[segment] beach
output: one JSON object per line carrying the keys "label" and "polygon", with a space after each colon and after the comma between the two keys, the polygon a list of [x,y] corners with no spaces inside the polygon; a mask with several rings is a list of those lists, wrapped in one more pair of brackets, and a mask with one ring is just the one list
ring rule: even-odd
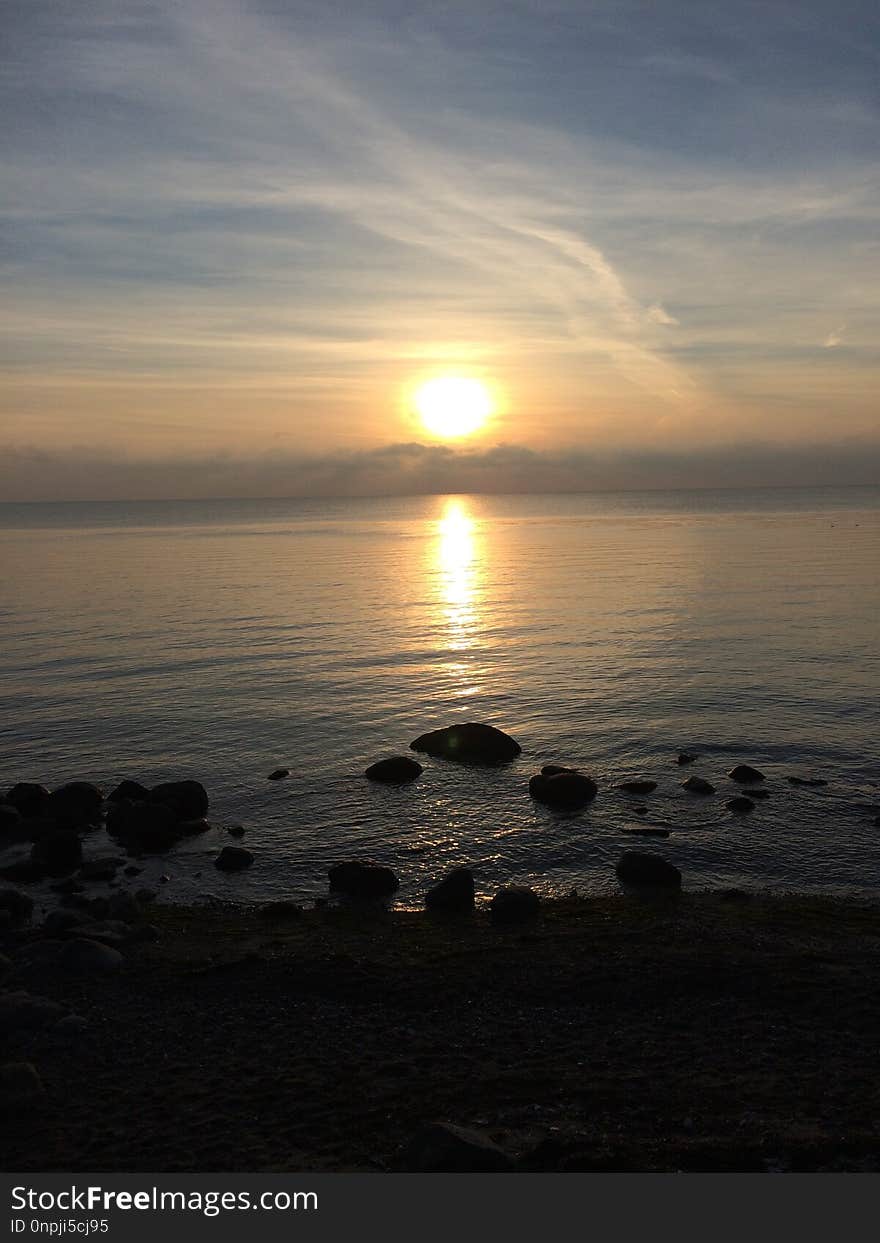
{"label": "beach", "polygon": [[58,952],[33,950],[47,936],[25,924],[4,934],[4,991],[55,1002],[51,1020],[5,1030],[2,1061],[33,1066],[35,1075],[4,1131],[2,1164],[8,1171],[385,1171],[451,1168],[439,1123],[465,1129],[451,1161],[522,1171],[877,1171],[880,1113],[875,1064],[880,1026],[880,910],[857,901],[732,890],[543,900],[536,918],[498,927],[483,905],[470,915],[444,917],[364,903],[308,909],[219,905],[198,908],[143,902],[130,913],[118,969],[75,971],[60,967]]}

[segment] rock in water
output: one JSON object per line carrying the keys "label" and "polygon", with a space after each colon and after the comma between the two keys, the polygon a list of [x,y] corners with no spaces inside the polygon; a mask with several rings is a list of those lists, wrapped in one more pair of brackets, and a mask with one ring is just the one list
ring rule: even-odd
{"label": "rock in water", "polygon": [[82,865],[82,845],[78,835],[73,829],[58,829],[39,838],[32,846],[31,855],[32,862],[53,877],[67,876]]}
{"label": "rock in water", "polygon": [[335,865],[328,870],[330,888],[354,898],[378,898],[390,896],[399,889],[399,880],[391,869],[371,861],[350,861]]}
{"label": "rock in water", "polygon": [[754,809],[755,805],[751,798],[744,796],[737,796],[727,801],[726,805],[729,810],[739,814],[750,812]]}
{"label": "rock in water", "polygon": [[96,786],[88,782],[72,782],[59,787],[51,793],[47,801],[45,814],[59,823],[70,826],[96,824],[100,819],[104,793]]}
{"label": "rock in water", "polygon": [[30,819],[44,814],[46,804],[49,798],[49,792],[47,788],[35,783],[22,782],[15,785],[8,791],[5,801],[15,807],[23,817]]}
{"label": "rock in water", "polygon": [[277,768],[268,775],[267,779],[274,781],[281,780],[290,776],[290,770],[286,768]]}
{"label": "rock in water", "polygon": [[696,776],[692,776],[682,783],[682,787],[690,792],[703,795],[708,795],[715,792],[715,787],[709,782],[703,778]]}
{"label": "rock in water", "polygon": [[818,778],[804,778],[797,776],[789,776],[788,781],[793,785],[807,787],[823,787],[828,785],[827,780]]}
{"label": "rock in water", "polygon": [[682,752],[678,755],[676,763],[681,766],[695,762],[698,757],[697,755]]}
{"label": "rock in water", "polygon": [[511,886],[499,890],[490,903],[491,920],[493,924],[513,925],[527,922],[537,917],[540,910],[540,900],[538,894],[529,887]]}
{"label": "rock in water", "polygon": [[596,797],[598,788],[595,782],[589,777],[574,770],[564,769],[547,776],[543,773],[533,776],[529,782],[529,792],[536,800],[553,807],[570,809],[584,805]]}
{"label": "rock in water", "polygon": [[111,836],[121,839],[130,852],[161,853],[167,850],[177,842],[180,836],[178,821],[172,808],[162,803],[122,800],[113,804],[107,818],[107,831]]}
{"label": "rock in water", "polygon": [[657,787],[657,782],[649,780],[629,780],[621,783],[618,788],[628,793],[641,794],[647,794],[653,792]]}
{"label": "rock in water", "polygon": [[143,802],[148,801],[151,793],[147,787],[136,781],[125,779],[108,795],[107,802],[118,802],[124,800]]}
{"label": "rock in water", "polygon": [[660,856],[636,852],[626,852],[617,863],[616,872],[621,881],[635,885],[681,889],[682,879],[680,871]]}
{"label": "rock in water", "polygon": [[249,851],[241,847],[229,846],[224,846],[215,861],[215,867],[223,871],[236,871],[243,870],[251,865],[254,861],[254,855]]}
{"label": "rock in water", "polygon": [[521,747],[513,738],[492,726],[480,723],[462,723],[453,725],[421,735],[410,744],[410,749],[448,760],[467,764],[494,765],[510,761],[521,753]]}
{"label": "rock in water", "polygon": [[762,782],[766,779],[763,773],[750,765],[742,764],[736,766],[731,770],[727,774],[729,778],[739,783],[753,783]]}
{"label": "rock in water", "polygon": [[373,781],[392,784],[400,784],[412,781],[422,774],[423,768],[417,761],[405,756],[392,756],[376,762],[366,769],[364,776]]}
{"label": "rock in water", "polygon": [[425,905],[428,910],[447,912],[470,912],[474,910],[475,902],[474,878],[470,870],[465,868],[457,868],[452,871],[426,894]]}
{"label": "rock in water", "polygon": [[169,807],[179,821],[198,820],[206,816],[209,804],[208,796],[204,786],[200,782],[192,780],[185,780],[176,782],[165,783],[155,787],[150,792],[150,801]]}
{"label": "rock in water", "polygon": [[452,1173],[489,1172],[506,1172],[513,1169],[513,1162],[507,1154],[489,1139],[472,1130],[444,1123],[433,1123],[421,1128],[401,1153],[401,1163],[407,1171],[417,1173],[447,1172]]}

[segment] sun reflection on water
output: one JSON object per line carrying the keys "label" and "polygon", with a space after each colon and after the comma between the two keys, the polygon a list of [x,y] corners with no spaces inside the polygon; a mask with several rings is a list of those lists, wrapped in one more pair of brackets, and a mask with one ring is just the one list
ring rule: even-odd
{"label": "sun reflection on water", "polygon": [[445,633],[443,637],[447,651],[460,654],[460,659],[451,659],[445,668],[458,683],[456,694],[460,696],[474,695],[480,689],[473,681],[476,670],[473,658],[478,641],[479,613],[479,562],[477,529],[465,502],[458,498],[446,499],[437,527],[439,538],[435,554],[435,581],[438,587],[439,619]]}

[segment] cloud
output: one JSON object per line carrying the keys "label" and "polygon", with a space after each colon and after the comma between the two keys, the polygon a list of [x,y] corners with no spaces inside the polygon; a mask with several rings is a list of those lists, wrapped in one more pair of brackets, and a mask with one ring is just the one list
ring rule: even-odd
{"label": "cloud", "polygon": [[846,329],[846,325],[842,324],[827,335],[822,344],[824,348],[829,349],[835,348],[841,344],[843,340],[843,336]]}

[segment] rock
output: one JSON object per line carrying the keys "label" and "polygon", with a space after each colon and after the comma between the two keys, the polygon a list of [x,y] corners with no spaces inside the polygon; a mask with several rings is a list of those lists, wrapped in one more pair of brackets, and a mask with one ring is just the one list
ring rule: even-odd
{"label": "rock", "polygon": [[486,724],[468,722],[456,724],[421,735],[410,744],[411,749],[429,754],[435,757],[466,764],[493,765],[505,763],[513,759],[521,753],[521,747],[513,738],[494,727]]}
{"label": "rock", "polygon": [[290,776],[290,770],[286,768],[277,768],[268,775],[268,780],[277,781],[286,778]]}
{"label": "rock", "polygon": [[646,837],[667,838],[670,836],[670,831],[665,829],[652,827],[641,827],[637,828],[626,828],[622,831],[627,834]]}
{"label": "rock", "polygon": [[682,787],[690,792],[702,795],[708,795],[715,792],[715,787],[709,782],[703,778],[696,776],[691,776],[682,783]]}
{"label": "rock", "polygon": [[763,773],[749,765],[744,764],[740,764],[731,769],[727,774],[729,778],[739,783],[747,783],[762,782],[766,779]]}
{"label": "rock", "polygon": [[518,886],[502,887],[493,898],[490,904],[491,923],[508,925],[524,923],[536,918],[540,910],[540,900],[538,894],[530,888]]}
{"label": "rock", "polygon": [[303,909],[301,905],[290,899],[281,899],[263,904],[258,910],[259,917],[269,920],[286,920],[299,919],[303,913]]}
{"label": "rock", "polygon": [[78,937],[65,942],[58,956],[59,965],[72,972],[83,974],[100,974],[112,972],[120,969],[124,962],[123,956],[116,948],[88,938]]}
{"label": "rock", "polygon": [[116,858],[107,857],[84,861],[77,876],[83,881],[106,881],[114,878],[121,864],[122,860]]}
{"label": "rock", "polygon": [[228,826],[227,833],[235,838],[242,838],[245,834],[245,830],[243,826],[239,824]]}
{"label": "rock", "polygon": [[676,763],[679,765],[686,765],[694,762],[699,758],[697,755],[681,752],[677,757]]}
{"label": "rock", "polygon": [[44,1105],[46,1095],[44,1086],[34,1066],[28,1062],[4,1063],[0,1069],[0,1102],[4,1112],[14,1116],[29,1112]]}
{"label": "rock", "polygon": [[74,829],[59,829],[42,837],[34,843],[31,852],[31,861],[50,876],[59,877],[68,875],[82,865],[82,842]]}
{"label": "rock", "polygon": [[550,764],[542,766],[541,775],[548,778],[554,776],[564,773],[576,773],[580,771],[577,768],[555,764]]}
{"label": "rock", "polygon": [[596,796],[598,788],[595,782],[589,777],[573,770],[565,770],[546,776],[543,772],[529,779],[529,793],[534,799],[552,807],[570,809],[581,806],[591,801]]}
{"label": "rock", "polygon": [[405,756],[393,756],[376,762],[366,769],[364,776],[373,781],[394,784],[402,784],[414,780],[423,773],[423,768],[417,761]]}
{"label": "rock", "polygon": [[680,871],[660,856],[636,852],[626,852],[617,863],[616,872],[621,881],[635,885],[681,889],[682,879]]}
{"label": "rock", "polygon": [[125,876],[132,877],[140,874],[144,871],[142,867],[133,864],[127,866],[123,869],[123,873]]}
{"label": "rock", "polygon": [[806,787],[823,787],[828,785],[827,780],[816,778],[804,778],[797,776],[789,776],[788,780],[792,785]]}
{"label": "rock", "polygon": [[33,900],[30,896],[12,888],[0,889],[0,910],[9,912],[12,925],[19,925],[28,921],[31,917],[34,904]]}
{"label": "rock", "polygon": [[0,1027],[5,1033],[26,1032],[34,1032],[54,1024],[67,1012],[65,1007],[44,997],[35,996],[23,990],[0,994]]}
{"label": "rock", "polygon": [[335,865],[329,869],[328,874],[331,889],[344,893],[353,898],[379,898],[389,896],[399,889],[399,880],[391,869],[371,861],[350,861]]}
{"label": "rock", "polygon": [[109,897],[107,914],[110,919],[129,924],[135,922],[140,919],[143,913],[141,905],[136,897],[128,892],[119,892]]}
{"label": "rock", "polygon": [[37,882],[45,878],[46,872],[44,867],[32,859],[19,859],[0,867],[0,878],[11,881],[25,884]]}
{"label": "rock", "polygon": [[34,783],[22,782],[15,785],[6,793],[5,802],[14,806],[23,817],[30,819],[44,814],[45,808],[50,795],[47,787]]}
{"label": "rock", "polygon": [[119,802],[125,800],[139,802],[149,801],[150,795],[149,788],[136,781],[126,779],[116,786],[107,798],[107,802]]}
{"label": "rock", "polygon": [[648,794],[656,790],[658,782],[649,780],[628,780],[619,784],[618,788],[623,791],[636,794]]}
{"label": "rock", "polygon": [[401,1163],[407,1172],[434,1173],[507,1172],[513,1170],[513,1161],[503,1150],[487,1138],[473,1130],[444,1123],[432,1123],[421,1128],[401,1153]]}
{"label": "rock", "polygon": [[224,846],[214,862],[216,868],[223,871],[240,871],[250,866],[254,861],[254,855],[244,848],[231,846]]}
{"label": "rock", "polygon": [[82,1016],[72,1013],[67,1015],[54,1024],[51,1030],[52,1035],[65,1039],[75,1039],[84,1034],[89,1028],[88,1020]]}
{"label": "rock", "polygon": [[129,851],[149,853],[163,853],[174,845],[179,839],[178,822],[174,812],[169,806],[159,803],[122,800],[113,804],[107,819],[107,833],[121,840]]}
{"label": "rock", "polygon": [[93,824],[99,822],[103,801],[103,792],[96,786],[88,782],[72,782],[59,787],[50,794],[46,806],[46,814],[59,823],[71,827]]}
{"label": "rock", "polygon": [[21,831],[23,819],[20,812],[12,803],[0,803],[0,835],[5,836],[16,834]]}
{"label": "rock", "polygon": [[751,798],[744,796],[737,796],[727,801],[726,807],[733,812],[740,814],[749,812],[753,810],[755,805]]}
{"label": "rock", "polygon": [[428,910],[439,912],[472,912],[475,906],[475,893],[473,873],[468,868],[457,868],[452,871],[436,885],[427,892],[425,899],[425,905]]}
{"label": "rock", "polygon": [[180,835],[185,836],[193,836],[205,832],[211,828],[210,824],[204,817],[187,820],[182,820],[177,822],[177,830]]}
{"label": "rock", "polygon": [[183,821],[200,819],[206,816],[209,805],[208,796],[204,786],[199,782],[192,779],[161,784],[151,789],[149,797],[151,802],[170,807],[177,820]]}
{"label": "rock", "polygon": [[92,917],[87,911],[64,907],[49,912],[42,925],[42,932],[51,937],[64,936],[72,929],[91,922]]}

